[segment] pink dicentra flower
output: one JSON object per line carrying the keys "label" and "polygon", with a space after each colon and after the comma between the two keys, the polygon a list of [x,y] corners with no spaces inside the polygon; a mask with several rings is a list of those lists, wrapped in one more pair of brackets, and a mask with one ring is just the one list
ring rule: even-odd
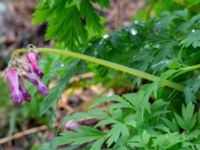
{"label": "pink dicentra flower", "polygon": [[34,52],[29,52],[31,53],[27,53],[26,56],[27,59],[31,64],[33,68],[33,71],[41,78],[42,78],[44,74],[43,73],[38,66],[37,61],[37,54]]}
{"label": "pink dicentra flower", "polygon": [[48,88],[41,82],[39,77],[33,72],[29,72],[31,73],[27,73],[23,75],[25,79],[26,79],[35,86],[40,93],[40,94],[44,96],[48,95]]}
{"label": "pink dicentra flower", "polygon": [[48,87],[45,84],[41,82],[40,78],[44,77],[43,76],[43,73],[38,66],[37,61],[37,53],[33,52],[30,52],[26,54],[26,60],[22,60],[18,58],[11,58],[7,69],[6,70],[6,77],[9,83],[11,92],[12,98],[13,103],[18,104],[22,103],[24,101],[31,101],[31,96],[30,94],[24,85],[23,79],[25,79],[27,80],[35,86],[40,93],[40,94],[44,96],[48,95],[49,89],[48,91]]}
{"label": "pink dicentra flower", "polygon": [[19,77],[19,88],[24,98],[24,100],[29,101],[31,100],[31,95],[30,94],[25,87],[23,81],[21,77]]}
{"label": "pink dicentra flower", "polygon": [[22,93],[19,88],[19,77],[16,70],[13,68],[9,68],[7,72],[7,79],[9,83],[11,92],[12,99],[13,103],[20,103],[24,101],[24,97],[23,97]]}
{"label": "pink dicentra flower", "polygon": [[47,96],[49,91],[47,87],[46,88],[46,84],[45,86],[42,82],[38,82],[38,84],[36,88],[37,88],[41,95],[46,96]]}

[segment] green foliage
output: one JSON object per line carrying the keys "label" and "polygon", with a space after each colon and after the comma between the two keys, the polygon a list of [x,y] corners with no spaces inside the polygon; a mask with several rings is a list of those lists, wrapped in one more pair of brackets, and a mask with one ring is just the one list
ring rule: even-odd
{"label": "green foliage", "polygon": [[[121,97],[116,95],[109,97],[102,97],[96,100],[92,107],[88,112],[82,113],[76,113],[67,118],[67,120],[72,120],[76,121],[82,119],[90,117],[97,117],[101,120],[93,127],[87,127],[83,126],[76,129],[76,132],[69,131],[65,131],[61,134],[56,139],[53,145],[56,146],[67,144],[80,145],[88,143],[87,147],[91,149],[100,150],[102,146],[110,149],[114,149],[124,147],[127,149],[181,149],[196,149],[200,146],[197,141],[199,140],[199,127],[197,123],[196,125],[197,120],[200,121],[195,112],[194,114],[194,110],[195,104],[190,103],[182,107],[182,116],[177,115],[178,111],[174,113],[170,110],[174,109],[168,103],[162,100],[156,100],[152,103],[148,102],[153,91],[152,84],[144,86],[138,93],[132,94],[126,94]],[[104,113],[102,110],[95,110],[97,105],[105,105],[108,103],[112,103]],[[104,127],[106,126],[110,128],[108,131],[103,131],[99,130],[99,127]],[[146,97],[146,100],[144,101],[143,97]],[[98,148],[95,146],[98,145]]]}
{"label": "green foliage", "polygon": [[83,19],[84,17],[87,27],[87,28],[90,34],[91,35],[95,36],[96,35],[101,35],[103,30],[104,30],[104,29],[101,23],[100,17],[96,14],[92,5],[89,1],[90,0],[85,0],[81,3],[80,8],[80,12]]}
{"label": "green foliage", "polygon": [[200,30],[197,30],[197,32],[194,28],[191,32],[191,33],[188,34],[184,39],[185,40],[182,40],[180,44],[185,48],[189,48],[187,47],[192,46],[194,48],[200,47],[200,35],[199,37],[200,33]]}
{"label": "green foliage", "polygon": [[[100,16],[95,12],[91,2],[88,0],[81,1],[79,0],[56,0],[58,1],[52,0],[48,1],[44,0],[42,0],[39,4],[34,14],[33,15],[34,17],[33,22],[34,24],[38,23],[41,24],[45,22],[46,21],[48,21],[48,27],[47,31],[46,36],[45,36],[47,40],[56,39],[57,43],[64,44],[66,48],[68,48],[71,50],[77,50],[79,47],[87,45],[89,40],[94,37],[97,36],[101,36],[104,31],[104,29],[102,25],[102,20]],[[106,7],[109,5],[109,1],[107,0],[103,0],[105,1],[95,1],[98,2],[102,7]]]}
{"label": "green foliage", "polygon": [[195,125],[197,120],[196,121],[197,115],[196,113],[194,114],[193,115],[194,111],[194,105],[191,104],[193,103],[189,103],[186,107],[184,105],[182,108],[182,117],[181,117],[177,114],[175,114],[176,122],[177,120],[178,125],[186,131],[190,131]]}
{"label": "green foliage", "polygon": [[[77,51],[95,57],[106,60],[126,66],[131,67],[159,76],[163,79],[169,79],[185,86],[184,94],[174,90],[162,87],[162,79],[159,83],[145,84],[149,82],[133,77],[96,65],[84,63],[78,60],[54,58],[52,63],[54,67],[49,67],[48,64],[44,65],[44,69],[48,75],[44,80],[49,83],[52,77],[60,77],[50,92],[49,96],[43,100],[40,96],[41,101],[30,104],[25,104],[25,110],[31,105],[31,109],[27,116],[31,114],[38,117],[42,114],[49,118],[53,118],[55,108],[57,101],[65,88],[69,86],[68,81],[74,75],[82,72],[93,71],[96,75],[92,82],[103,82],[105,87],[106,85],[116,88],[116,79],[118,83],[123,82],[125,87],[137,87],[137,92],[121,95],[123,96],[114,95],[110,97],[101,97],[95,100],[90,110],[86,112],[76,113],[67,117],[65,121],[71,120],[75,122],[89,118],[95,118],[99,119],[95,126],[82,126],[73,131],[63,131],[53,142],[53,144],[45,143],[40,149],[51,149],[67,144],[69,148],[74,149],[82,146],[86,149],[96,150],[105,149],[116,149],[120,150],[137,149],[142,149],[191,150],[200,149],[200,115],[198,98],[200,85],[199,78],[199,70],[190,69],[195,65],[199,64],[200,56],[200,22],[199,7],[200,1],[192,0],[168,0],[164,1],[160,0],[149,0],[142,10],[135,16],[135,20],[131,25],[110,33],[103,35],[104,29],[102,25],[103,19],[96,11],[94,3],[99,4],[103,9],[109,7],[109,0],[46,0],[41,0],[34,14],[33,23],[48,23],[48,27],[46,35],[46,39],[50,40],[54,39],[58,47],[66,48],[73,51]],[[56,67],[53,63],[58,62],[66,64],[64,68]],[[10,133],[13,132],[14,121],[11,115],[11,120]],[[96,108],[100,105],[107,109],[104,111]],[[192,66],[188,70],[183,67]],[[100,129],[106,127],[106,131]]]}
{"label": "green foliage", "polygon": [[[64,144],[73,142],[74,145],[79,145],[95,140],[99,139],[104,136],[104,132],[103,134],[102,132],[92,128],[84,126],[81,127],[76,130],[79,132],[75,133],[77,132],[72,132],[66,131],[62,133],[61,137],[59,137],[55,140],[54,145],[62,145]],[[100,142],[100,141],[101,140],[97,141]],[[96,147],[95,145],[94,147]],[[95,144],[96,146],[96,143]]]}

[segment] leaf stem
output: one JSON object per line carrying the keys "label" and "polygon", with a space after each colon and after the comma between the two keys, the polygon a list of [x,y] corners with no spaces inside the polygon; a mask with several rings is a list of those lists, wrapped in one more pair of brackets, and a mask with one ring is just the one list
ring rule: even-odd
{"label": "leaf stem", "polygon": [[187,72],[194,71],[192,70],[200,69],[200,64],[196,65],[190,66],[182,68],[181,67],[178,71],[177,69],[177,73],[173,76],[173,78],[181,75]]}
{"label": "leaf stem", "polygon": [[[78,53],[65,50],[54,49],[50,48],[37,48],[36,50],[39,52],[46,53],[44,52],[51,53],[52,53],[64,56],[76,58],[90,62],[101,65],[106,66],[106,67],[121,71],[132,75],[146,79],[152,81],[161,81],[161,78],[157,76],[132,68],[128,67],[118,64],[108,61],[97,58],[90,56]],[[162,85],[165,86],[172,88],[179,91],[184,92],[184,86],[180,84],[167,80],[162,80]],[[17,55],[24,52],[27,52],[27,49],[21,49],[14,52],[13,55]]]}
{"label": "leaf stem", "polygon": [[195,65],[182,68],[179,70],[186,72],[198,69],[200,68],[200,64],[196,65]]}

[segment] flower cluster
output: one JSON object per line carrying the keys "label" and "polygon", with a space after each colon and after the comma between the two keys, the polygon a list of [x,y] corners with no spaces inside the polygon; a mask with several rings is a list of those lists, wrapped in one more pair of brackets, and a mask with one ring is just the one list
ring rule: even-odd
{"label": "flower cluster", "polygon": [[35,50],[33,46],[31,45],[29,48],[29,52],[27,53],[25,58],[12,57],[10,61],[6,70],[6,78],[9,83],[11,92],[12,98],[13,103],[18,104],[19,104],[25,101],[29,101],[31,100],[31,96],[30,94],[25,87],[23,81],[24,79],[28,81],[34,85],[40,93],[41,95],[46,96],[48,93],[48,88],[42,83],[40,79],[42,78],[44,74],[43,73],[38,66],[37,59],[38,61],[38,54]]}

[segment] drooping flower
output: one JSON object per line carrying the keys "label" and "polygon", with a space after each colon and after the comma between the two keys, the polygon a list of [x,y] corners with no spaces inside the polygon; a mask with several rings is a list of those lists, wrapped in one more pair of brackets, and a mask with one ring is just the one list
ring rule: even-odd
{"label": "drooping flower", "polygon": [[24,101],[24,97],[23,97],[22,93],[19,88],[19,77],[16,70],[13,68],[9,68],[7,71],[7,79],[9,83],[11,92],[12,99],[13,103],[20,103]]}
{"label": "drooping flower", "polygon": [[24,98],[24,100],[29,101],[31,100],[31,95],[30,94],[25,87],[23,81],[21,77],[19,77],[19,88]]}
{"label": "drooping flower", "polygon": [[45,84],[40,81],[41,82],[38,82],[37,88],[41,95],[46,96],[47,96],[49,91]]}
{"label": "drooping flower", "polygon": [[9,83],[11,91],[12,99],[13,103],[21,103],[24,101],[31,101],[31,96],[27,89],[25,87],[23,80],[26,79],[35,86],[40,93],[40,94],[44,96],[48,95],[49,89],[48,91],[48,87],[45,84],[41,82],[40,78],[44,77],[43,76],[43,72],[39,69],[37,62],[37,51],[33,50],[34,46],[31,45],[29,48],[29,52],[26,55],[26,57],[20,57],[20,58],[13,55],[13,56],[9,62],[8,66],[6,70],[6,77]]}
{"label": "drooping flower", "polygon": [[30,52],[26,54],[26,57],[27,59],[31,64],[33,68],[33,71],[41,78],[42,78],[44,74],[43,73],[38,66],[37,58],[37,54],[34,52]]}
{"label": "drooping flower", "polygon": [[35,86],[40,93],[40,94],[44,96],[48,95],[48,87],[47,89],[46,85],[43,84],[40,79],[35,72],[29,72],[24,74],[23,73],[23,77],[26,79]]}

